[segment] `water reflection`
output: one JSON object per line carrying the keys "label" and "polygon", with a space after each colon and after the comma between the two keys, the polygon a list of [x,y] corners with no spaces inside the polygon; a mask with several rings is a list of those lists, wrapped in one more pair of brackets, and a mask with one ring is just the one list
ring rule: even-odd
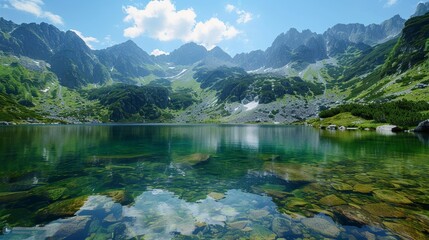
{"label": "water reflection", "polygon": [[[328,132],[306,127],[235,125],[211,125],[179,126],[174,125],[116,126],[24,126],[0,128],[0,227],[13,226],[13,235],[5,235],[0,238],[19,236],[59,237],[65,234],[74,234],[73,238],[83,238],[92,234],[129,237],[145,235],[148,239],[171,238],[194,235],[204,238],[216,237],[233,239],[241,237],[269,239],[274,237],[303,238],[310,236],[337,238],[359,238],[391,239],[399,236],[417,239],[426,237],[429,232],[429,190],[427,186],[429,166],[429,150],[423,136],[408,134],[385,136],[372,132]],[[42,227],[26,228],[37,224],[47,224]],[[65,231],[70,228],[76,231]]]}
{"label": "water reflection", "polygon": [[377,228],[344,226],[338,225],[329,216],[319,215],[309,218],[295,219],[286,214],[280,213],[270,197],[248,193],[238,190],[230,190],[216,200],[210,196],[195,203],[185,201],[167,191],[157,189],[144,192],[135,199],[135,203],[130,206],[123,206],[115,202],[109,197],[98,195],[90,196],[73,218],[56,220],[42,227],[26,228],[13,228],[12,231],[0,238],[5,239],[29,238],[36,239],[44,239],[83,238],[94,236],[107,239],[112,236],[116,239],[132,238],[144,236],[144,239],[171,239],[179,235],[187,236],[196,235],[203,238],[243,238],[273,239],[279,237],[291,237],[298,238],[310,235],[316,238],[335,238],[352,234],[358,237],[370,235],[385,236],[389,233]]}

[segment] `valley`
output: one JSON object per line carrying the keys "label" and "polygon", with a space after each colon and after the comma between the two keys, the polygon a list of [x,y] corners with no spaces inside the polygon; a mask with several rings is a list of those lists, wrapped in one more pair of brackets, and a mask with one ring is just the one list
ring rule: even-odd
{"label": "valley", "polygon": [[248,53],[242,53],[232,57],[218,47],[209,50],[194,43],[187,43],[169,54],[157,56],[149,55],[131,40],[102,50],[92,50],[72,31],[63,32],[50,24],[17,24],[0,18],[0,91],[2,98],[0,109],[1,121],[12,123],[87,123],[129,122],[136,123],[160,122],[167,123],[275,123],[288,124],[318,118],[321,111],[346,103],[378,103],[402,100],[429,101],[429,62],[428,57],[429,47],[429,15],[425,15],[425,4],[421,4],[413,18],[406,20],[397,15],[379,24],[338,24],[319,34],[306,30],[300,32],[293,28],[277,37],[269,48]]}

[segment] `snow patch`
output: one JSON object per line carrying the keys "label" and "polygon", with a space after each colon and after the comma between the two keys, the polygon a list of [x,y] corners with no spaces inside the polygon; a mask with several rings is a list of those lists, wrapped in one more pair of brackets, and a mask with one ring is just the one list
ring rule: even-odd
{"label": "snow patch", "polygon": [[176,78],[176,79],[183,75],[187,70],[188,69],[183,69],[180,73],[174,76],[168,77],[166,78],[171,79]]}
{"label": "snow patch", "polygon": [[259,104],[259,102],[253,101],[248,103],[244,105],[243,105],[245,109],[245,111],[249,111],[255,109]]}
{"label": "snow patch", "polygon": [[46,93],[50,90],[50,87],[45,88],[47,89],[40,90],[41,92]]}

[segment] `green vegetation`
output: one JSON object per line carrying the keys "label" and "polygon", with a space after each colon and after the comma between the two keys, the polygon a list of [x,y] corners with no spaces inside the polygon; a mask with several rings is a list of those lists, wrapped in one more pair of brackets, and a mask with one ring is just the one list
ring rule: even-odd
{"label": "green vegetation", "polygon": [[343,112],[330,117],[319,119],[311,119],[306,122],[316,127],[333,125],[340,126],[351,127],[355,127],[361,129],[369,128],[370,129],[374,129],[378,126],[383,124],[379,123],[378,123],[373,120],[367,120],[353,115],[349,112]]}
{"label": "green vegetation", "polygon": [[427,59],[427,54],[429,50],[427,47],[427,41],[429,38],[429,14],[420,17],[416,17],[412,18],[406,22],[403,31],[401,38],[397,42],[390,54],[386,62],[383,67],[383,76],[405,71],[411,68],[410,67],[421,63]]}
{"label": "green vegetation", "polygon": [[101,104],[109,108],[110,112],[110,120],[115,121],[115,122],[128,120],[141,122],[147,120],[155,120],[161,117],[161,113],[160,109],[165,109],[168,105],[169,91],[163,87],[150,86],[138,87],[130,85],[120,84],[117,84],[93,90],[90,91],[88,96],[90,100],[98,99]]}
{"label": "green vegetation", "polygon": [[423,120],[429,118],[429,114],[424,112],[429,110],[429,103],[423,101],[417,102],[403,100],[398,101],[383,103],[361,104],[349,104],[341,105],[337,107],[322,111],[319,113],[319,117],[323,118],[327,118],[335,116],[341,113],[350,113],[354,116],[362,118],[366,120],[373,120],[379,123],[387,123],[405,127],[415,126]]}
{"label": "green vegetation", "polygon": [[30,107],[34,107],[33,98],[40,96],[40,90],[44,89],[48,83],[56,81],[56,77],[53,73],[46,71],[41,72],[33,71],[28,70],[18,63],[14,62],[6,66],[0,64],[0,93],[7,94],[15,98],[23,105]]}
{"label": "green vegetation", "polygon": [[0,121],[16,122],[20,122],[30,120],[41,120],[43,119],[40,115],[16,102],[14,99],[9,96],[2,93],[0,93]]}
{"label": "green vegetation", "polygon": [[197,81],[201,83],[201,88],[205,89],[208,88],[217,91],[219,100],[229,102],[239,102],[245,98],[249,98],[253,99],[257,95],[259,98],[259,102],[265,104],[275,101],[287,94],[305,96],[309,95],[311,96],[323,94],[323,87],[319,84],[304,81],[299,77],[283,77],[267,75],[251,75],[238,68],[232,68],[223,67],[213,70],[201,69],[193,76]]}

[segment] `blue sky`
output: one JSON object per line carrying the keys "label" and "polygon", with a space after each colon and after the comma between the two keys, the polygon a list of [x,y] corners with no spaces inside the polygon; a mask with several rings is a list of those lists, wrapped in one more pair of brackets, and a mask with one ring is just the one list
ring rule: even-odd
{"label": "blue sky", "polygon": [[0,0],[0,16],[17,23],[42,22],[50,23],[62,30],[74,30],[94,49],[105,48],[132,39],[144,50],[150,53],[170,52],[186,42],[192,41],[202,45],[209,49],[218,45],[231,55],[269,47],[276,36],[292,27],[302,30],[307,29],[320,33],[337,23],[361,23],[366,24],[379,23],[397,14],[404,18],[409,18],[414,12],[420,0],[265,0],[130,0]]}

